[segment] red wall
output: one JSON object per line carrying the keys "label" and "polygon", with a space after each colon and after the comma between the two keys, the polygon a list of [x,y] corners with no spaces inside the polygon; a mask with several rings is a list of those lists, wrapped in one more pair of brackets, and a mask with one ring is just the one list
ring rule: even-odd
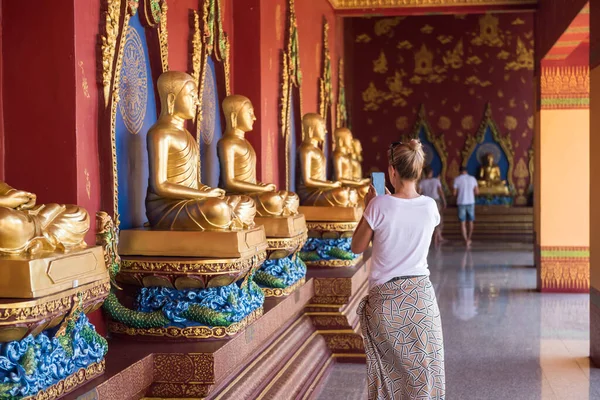
{"label": "red wall", "polygon": [[[353,65],[354,74],[348,77],[353,88],[351,117],[354,134],[363,140],[365,169],[387,170],[386,152],[388,144],[411,131],[420,105],[425,104],[430,126],[435,134],[443,133],[447,144],[449,168],[454,162],[458,168],[462,161],[461,154],[468,134],[475,134],[482,119],[486,103],[490,102],[494,119],[502,134],[510,133],[515,151],[515,165],[521,158],[528,166],[528,151],[531,147],[533,135],[533,116],[535,111],[533,81],[533,54],[529,53],[529,67],[515,71],[508,69],[508,63],[516,60],[518,38],[530,52],[533,45],[533,15],[529,13],[514,14],[497,14],[500,32],[498,42],[480,42],[480,18],[487,18],[481,15],[471,15],[461,19],[449,16],[408,17],[400,20],[374,18],[370,19],[353,19],[348,36],[351,40],[347,63]],[[422,44],[432,53],[434,70],[429,74],[420,76],[415,69],[415,55],[420,52]],[[463,43],[463,56],[455,68],[444,60],[456,47],[460,39]],[[378,91],[378,105],[366,101],[371,82]],[[383,52],[387,60],[387,68],[375,68],[375,62]],[[387,30],[381,27],[391,24],[398,24]],[[400,79],[395,81],[396,73]]]}
{"label": "red wall", "polygon": [[71,1],[40,2],[29,12],[25,12],[19,2],[4,0],[2,4],[3,12],[3,43],[2,54],[4,62],[3,80],[5,143],[5,176],[8,183],[18,188],[36,193],[40,203],[49,202],[72,203],[77,201],[76,157],[75,126],[76,122],[75,79],[75,49],[73,43],[74,21],[74,9]]}

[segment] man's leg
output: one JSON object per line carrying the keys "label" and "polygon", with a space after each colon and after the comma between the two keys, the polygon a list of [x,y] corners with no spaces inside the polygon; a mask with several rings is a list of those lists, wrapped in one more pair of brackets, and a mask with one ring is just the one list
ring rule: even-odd
{"label": "man's leg", "polygon": [[462,205],[458,205],[458,218],[461,224],[461,231],[463,238],[466,244],[468,241],[468,235],[466,223],[467,218],[466,207]]}
{"label": "man's leg", "polygon": [[466,223],[465,221],[461,221],[461,230],[463,238],[466,244],[468,244],[469,239],[468,236]]}
{"label": "man's leg", "polygon": [[475,212],[475,208],[474,205],[468,207],[467,214],[468,228],[467,245],[470,246],[472,242],[472,236],[474,229]]}

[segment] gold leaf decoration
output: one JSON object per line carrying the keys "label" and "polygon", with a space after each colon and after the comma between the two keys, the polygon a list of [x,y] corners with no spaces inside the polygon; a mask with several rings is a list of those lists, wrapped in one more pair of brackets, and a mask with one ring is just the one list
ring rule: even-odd
{"label": "gold leaf decoration", "polygon": [[470,65],[478,65],[482,63],[482,61],[480,57],[476,56],[472,56],[467,59],[466,63]]}
{"label": "gold leaf decoration", "polygon": [[506,60],[510,57],[510,53],[509,52],[505,50],[501,50],[497,55],[498,60],[499,59]]}
{"label": "gold leaf decoration", "polygon": [[518,123],[517,119],[513,116],[506,116],[505,119],[504,124],[505,128],[511,131],[515,130],[517,127]]}
{"label": "gold leaf decoration", "polygon": [[527,126],[530,128],[528,129],[533,129],[534,127],[534,116],[529,116],[531,117],[528,117],[527,122]]}
{"label": "gold leaf decoration", "polygon": [[374,32],[377,36],[381,36],[386,35],[390,37],[394,36],[394,32],[392,28],[396,27],[400,22],[402,20],[406,17],[395,17],[393,18],[387,18],[379,20],[375,23]]}
{"label": "gold leaf decoration", "polygon": [[383,74],[387,72],[388,71],[387,60],[385,54],[382,50],[378,59],[374,61],[373,62],[373,71],[377,73]]}
{"label": "gold leaf decoration", "polygon": [[497,93],[497,94],[499,98],[503,98],[504,96],[504,94],[502,90],[500,88]]}
{"label": "gold leaf decoration", "polygon": [[503,44],[498,27],[499,23],[499,19],[495,16],[491,14],[486,14],[479,18],[480,31],[479,35],[474,38],[471,43],[477,46],[486,45],[492,47],[501,47]]}
{"label": "gold leaf decoration", "polygon": [[512,25],[524,25],[525,23],[525,21],[520,18],[515,19],[512,23]]}
{"label": "gold leaf decoration", "polygon": [[368,43],[371,41],[371,37],[368,34],[364,33],[360,35],[357,35],[356,39],[356,43]]}
{"label": "gold leaf decoration", "polygon": [[511,98],[509,101],[509,107],[511,108],[515,108],[516,106],[516,100],[515,98]]}
{"label": "gold leaf decoration", "polygon": [[440,116],[438,123],[438,127],[443,130],[447,130],[450,129],[451,125],[451,119],[445,116]]}
{"label": "gold leaf decoration", "polygon": [[370,82],[368,88],[362,93],[362,97],[364,102],[364,111],[374,111],[379,109],[379,105],[383,102],[384,93],[375,87],[374,82]]}
{"label": "gold leaf decoration", "polygon": [[424,79],[417,75],[415,75],[409,79],[409,82],[413,84],[418,84],[422,83],[423,80]]}
{"label": "gold leaf decoration", "polygon": [[452,51],[446,51],[446,53],[443,57],[443,61],[445,65],[449,66],[454,69],[458,69],[463,66],[463,62],[462,58],[464,54],[463,43],[462,38],[456,45]]}
{"label": "gold leaf decoration", "polygon": [[408,118],[405,116],[401,116],[396,119],[396,128],[400,131],[401,131],[405,130],[408,126]]}
{"label": "gold leaf decoration", "polygon": [[[487,80],[485,81],[481,81],[478,77],[474,76],[470,76],[465,80],[465,84],[468,85],[477,85],[483,87],[487,87],[491,85],[492,84],[491,82]],[[470,94],[474,94],[475,93],[473,89],[472,88],[473,92],[471,93],[471,91],[469,92]]]}
{"label": "gold leaf decoration", "polygon": [[434,28],[431,26],[427,24],[421,28],[421,32],[425,34],[431,34],[433,32]]}
{"label": "gold leaf decoration", "polygon": [[459,113],[461,109],[461,105],[459,102],[457,105],[453,106],[453,110],[458,113],[458,111]]}
{"label": "gold leaf decoration", "polygon": [[464,130],[471,130],[474,126],[474,119],[472,115],[468,115],[462,118],[461,125]]}
{"label": "gold leaf decoration", "polygon": [[415,52],[415,66],[414,73],[420,75],[430,75],[433,71],[433,58],[434,56],[432,52],[428,50],[425,44],[423,44],[418,52]]}
{"label": "gold leaf decoration", "polygon": [[404,40],[404,41],[398,43],[397,48],[400,49],[405,49],[407,50],[412,48],[413,46],[408,40]]}
{"label": "gold leaf decoration", "polygon": [[386,79],[386,83],[390,92],[388,95],[391,98],[393,106],[405,106],[407,103],[405,97],[409,96],[414,91],[410,88],[405,87],[402,80],[405,75],[406,74],[402,72],[396,71],[393,77],[389,77]]}
{"label": "gold leaf decoration", "polygon": [[437,35],[437,40],[442,44],[448,44],[452,42],[453,40],[453,36],[449,35],[448,36],[444,35],[439,35],[438,37]]}
{"label": "gold leaf decoration", "polygon": [[[521,179],[525,179],[529,177],[529,171],[527,167],[526,163],[523,157],[522,156],[516,166],[514,176]],[[525,185],[521,185],[519,186],[523,186]]]}
{"label": "gold leaf decoration", "polygon": [[517,71],[522,69],[533,70],[534,66],[534,48],[528,49],[523,41],[519,37],[517,40],[516,60],[507,63],[505,67],[506,70],[510,70]]}
{"label": "gold leaf decoration", "polygon": [[453,159],[448,169],[448,176],[452,179],[456,178],[459,174],[459,167],[458,163],[456,159]]}

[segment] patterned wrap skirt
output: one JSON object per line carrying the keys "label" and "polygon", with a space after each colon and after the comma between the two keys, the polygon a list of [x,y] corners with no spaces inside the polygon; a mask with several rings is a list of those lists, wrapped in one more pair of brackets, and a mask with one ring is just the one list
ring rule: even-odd
{"label": "patterned wrap skirt", "polygon": [[443,400],[445,396],[445,380],[443,339],[440,314],[434,290],[428,277],[424,276],[397,280],[373,287],[365,298],[361,302],[358,309],[365,346],[367,366],[368,392],[368,400],[421,400],[430,399]]}

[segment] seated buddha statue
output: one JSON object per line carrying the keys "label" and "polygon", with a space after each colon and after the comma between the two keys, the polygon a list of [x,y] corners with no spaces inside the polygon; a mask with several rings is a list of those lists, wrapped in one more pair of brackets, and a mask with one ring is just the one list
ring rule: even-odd
{"label": "seated buddha statue", "polygon": [[85,246],[84,238],[90,227],[89,215],[85,209],[75,205],[62,205],[56,204],[36,205],[36,195],[31,193],[15,189],[4,182],[0,182],[0,254],[7,255],[32,254],[58,251],[65,252],[81,248]]}
{"label": "seated buddha statue", "polygon": [[353,139],[351,131],[346,128],[337,128],[334,133],[335,149],[333,153],[334,171],[335,179],[341,182],[345,186],[357,189],[359,200],[362,200],[368,192],[370,180],[361,178],[355,179],[352,156],[353,150]]}
{"label": "seated buddha statue", "polygon": [[481,195],[508,195],[509,191],[506,183],[507,182],[501,179],[501,172],[499,166],[494,163],[494,157],[492,153],[486,153],[484,159],[484,163],[480,168],[478,179],[479,191]]}
{"label": "seated buddha statue", "polygon": [[319,146],[323,143],[326,133],[325,121],[319,114],[309,113],[303,116],[302,122],[304,139],[298,150],[299,164],[299,177],[297,189],[301,204],[305,206],[327,206],[350,207],[356,206],[358,199],[357,190],[347,187],[342,187],[342,182],[326,180],[326,157]]}
{"label": "seated buddha statue", "polygon": [[257,215],[262,217],[294,215],[298,213],[299,199],[295,192],[277,191],[276,185],[258,182],[256,178],[256,154],[253,147],[245,138],[245,134],[253,129],[253,124],[256,119],[252,103],[248,98],[238,95],[232,95],[225,98],[222,104],[226,122],[226,131],[218,143],[218,151],[221,167],[222,185],[228,193],[245,194],[253,198],[256,204]]}
{"label": "seated buddha statue", "polygon": [[361,141],[355,138],[354,137],[351,155],[353,175],[354,180],[359,180],[363,178],[362,161],[363,163],[362,148]]}
{"label": "seated buddha statue", "polygon": [[197,105],[197,87],[193,78],[184,72],[168,71],[159,76],[157,86],[161,104],[161,113],[157,122],[150,129],[147,136],[147,142],[149,166],[149,184],[145,203],[147,216],[151,227],[160,230],[185,230],[216,231],[245,229],[253,226],[256,208],[253,200],[246,196],[226,196],[223,189],[209,187],[201,183],[198,171],[199,161],[199,144],[185,128],[186,120],[194,118]]}

